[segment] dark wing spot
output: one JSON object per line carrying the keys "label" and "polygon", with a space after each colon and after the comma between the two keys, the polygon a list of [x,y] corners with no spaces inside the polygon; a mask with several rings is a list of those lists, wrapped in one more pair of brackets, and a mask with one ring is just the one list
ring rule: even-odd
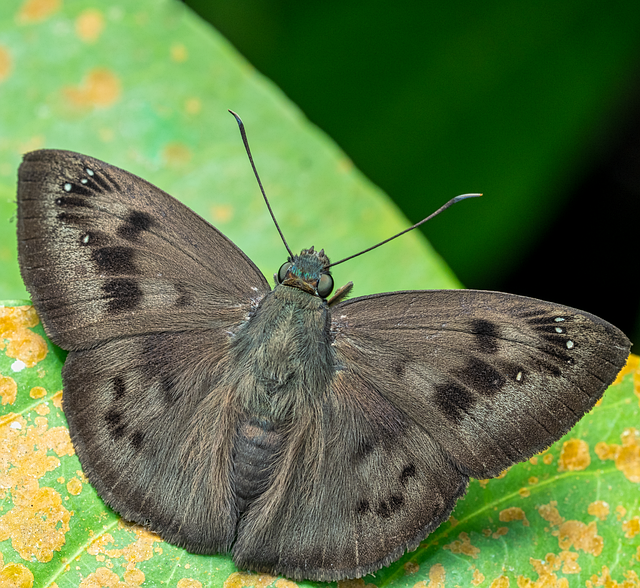
{"label": "dark wing spot", "polygon": [[122,422],[122,415],[117,411],[112,409],[105,414],[105,421],[113,437],[117,439],[122,437],[124,433],[125,426]]}
{"label": "dark wing spot", "polygon": [[128,247],[115,246],[113,247],[105,247],[93,250],[92,255],[93,260],[97,266],[99,272],[104,272],[112,275],[133,274],[138,273],[133,260],[134,254],[134,250]]}
{"label": "dark wing spot", "polygon": [[57,220],[63,223],[74,225],[86,225],[89,221],[88,217],[78,214],[74,214],[66,212],[61,212],[56,215]]}
{"label": "dark wing spot", "polygon": [[127,389],[125,384],[124,379],[118,376],[113,379],[113,387],[115,398],[117,400],[121,399],[125,396]]}
{"label": "dark wing spot", "polygon": [[357,509],[358,514],[365,514],[369,512],[370,510],[370,504],[368,500],[364,499],[363,499],[358,502]]}
{"label": "dark wing spot", "polygon": [[178,401],[181,396],[181,393],[179,393],[178,387],[174,384],[172,376],[167,375],[162,376],[160,381],[163,394],[164,401],[168,404],[173,404]]}
{"label": "dark wing spot", "polygon": [[144,440],[144,433],[140,431],[135,431],[130,437],[130,441],[132,445],[136,450],[140,450],[143,444]]}
{"label": "dark wing spot", "polygon": [[470,357],[464,369],[460,371],[459,376],[461,380],[475,391],[485,396],[492,396],[501,390],[506,383],[506,378],[497,370],[489,364],[475,357]]}
{"label": "dark wing spot", "polygon": [[404,467],[400,475],[400,482],[405,486],[407,482],[410,478],[416,477],[416,469],[414,464],[409,464]]}
{"label": "dark wing spot", "polygon": [[385,501],[381,501],[378,505],[376,512],[380,517],[385,518],[389,518],[391,515],[391,510],[387,502]]}
{"label": "dark wing spot", "polygon": [[404,503],[404,497],[400,494],[396,494],[389,497],[388,503],[390,511],[393,513],[397,511],[401,508]]}
{"label": "dark wing spot", "polygon": [[403,359],[398,359],[392,362],[392,368],[394,372],[399,378],[403,378],[404,376],[407,363],[407,360]]}
{"label": "dark wing spot", "polygon": [[489,354],[495,354],[498,350],[499,327],[486,319],[475,319],[471,321],[470,332],[476,335],[476,339],[478,351]]}
{"label": "dark wing spot", "polygon": [[474,404],[475,400],[473,393],[467,389],[455,383],[451,382],[449,383],[436,385],[434,388],[434,399],[436,404],[448,419],[458,424],[462,418]]}
{"label": "dark wing spot", "polygon": [[142,232],[149,230],[153,223],[152,217],[147,213],[139,211],[132,211],[124,221],[123,224],[118,227],[117,232],[120,237],[132,242],[136,241]]}
{"label": "dark wing spot", "polygon": [[139,306],[143,297],[143,293],[134,280],[128,279],[116,279],[108,282],[103,285],[102,289],[105,295],[103,298],[108,300],[108,310],[111,312],[118,312],[131,310]]}
{"label": "dark wing spot", "polygon": [[175,306],[179,307],[183,307],[191,305],[195,299],[192,293],[188,292],[183,286],[179,284],[175,284],[174,286],[176,290],[180,295],[175,302]]}
{"label": "dark wing spot", "polygon": [[374,443],[369,439],[361,439],[358,444],[356,452],[354,456],[356,463],[360,462],[367,458],[372,452],[374,449]]}
{"label": "dark wing spot", "polygon": [[64,207],[80,207],[91,208],[90,204],[85,198],[74,196],[65,196],[56,198],[55,203],[57,206]]}
{"label": "dark wing spot", "polygon": [[112,177],[103,178],[94,172],[94,174],[87,178],[87,182],[85,186],[89,187],[95,192],[102,192],[100,193],[110,192],[113,190],[112,186],[105,180],[107,180],[117,189],[119,189],[119,185]]}

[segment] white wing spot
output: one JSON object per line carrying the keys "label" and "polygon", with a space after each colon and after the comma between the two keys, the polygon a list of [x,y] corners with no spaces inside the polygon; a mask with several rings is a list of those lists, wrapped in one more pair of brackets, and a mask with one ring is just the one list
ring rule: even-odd
{"label": "white wing spot", "polygon": [[84,244],[88,244],[90,239],[90,235],[88,234],[87,234],[83,236],[82,241]]}
{"label": "white wing spot", "polygon": [[70,183],[65,183],[63,187],[66,192],[70,192],[72,188],[72,184]]}
{"label": "white wing spot", "polygon": [[558,327],[556,327],[555,330],[557,333],[561,333],[563,332],[562,328]]}
{"label": "white wing spot", "polygon": [[80,180],[82,184],[87,184],[88,180],[87,178],[81,178],[81,180]]}
{"label": "white wing spot", "polygon": [[257,287],[252,287],[251,289],[257,292],[259,291]]}
{"label": "white wing spot", "polygon": [[94,174],[94,172],[89,168],[85,168],[86,173],[90,176],[93,176]]}
{"label": "white wing spot", "polygon": [[568,349],[572,349],[574,346],[574,345],[573,341],[569,340],[566,342],[566,346]]}
{"label": "white wing spot", "polygon": [[522,373],[523,372],[519,371],[516,376],[516,381],[521,381],[522,379]]}
{"label": "white wing spot", "polygon": [[555,322],[560,322],[565,321],[565,318],[561,317],[556,317],[555,320]]}

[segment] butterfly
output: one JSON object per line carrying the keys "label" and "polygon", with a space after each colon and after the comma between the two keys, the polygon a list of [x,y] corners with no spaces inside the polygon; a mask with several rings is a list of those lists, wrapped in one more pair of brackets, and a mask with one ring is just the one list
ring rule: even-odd
{"label": "butterfly", "polygon": [[489,478],[549,447],[591,409],[625,363],[631,344],[619,329],[593,315],[561,305],[506,293],[470,290],[404,291],[345,299],[348,287],[329,299],[333,284],[327,254],[312,247],[289,257],[277,274],[273,290],[252,261],[222,233],[168,194],[135,175],[88,156],[62,150],[40,150],[25,154],[18,179],[18,245],[21,273],[49,338],[69,353],[63,369],[63,405],[73,444],[85,473],[103,500],[128,520],[145,525],[167,541],[198,554],[230,552],[238,568],[321,581],[361,577],[395,561],[446,520],[471,478]]}

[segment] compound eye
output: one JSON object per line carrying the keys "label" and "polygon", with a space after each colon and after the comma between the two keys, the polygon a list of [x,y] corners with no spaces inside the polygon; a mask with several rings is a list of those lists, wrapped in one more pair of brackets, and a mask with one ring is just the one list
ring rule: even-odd
{"label": "compound eye", "polygon": [[331,275],[327,274],[321,274],[318,284],[317,289],[318,293],[321,298],[326,298],[332,292],[334,285],[333,279]]}
{"label": "compound eye", "polygon": [[285,262],[280,268],[277,275],[278,279],[278,283],[282,283],[286,278],[287,274],[289,270],[292,266],[293,264],[290,262]]}

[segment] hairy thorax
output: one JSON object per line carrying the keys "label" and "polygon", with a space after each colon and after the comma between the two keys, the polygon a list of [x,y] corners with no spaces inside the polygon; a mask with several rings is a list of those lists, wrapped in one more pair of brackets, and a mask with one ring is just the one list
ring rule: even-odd
{"label": "hairy thorax", "polygon": [[292,428],[299,425],[301,418],[321,411],[321,405],[329,390],[335,362],[329,333],[330,315],[326,301],[291,287],[279,285],[262,300],[255,313],[231,341],[235,364],[242,366],[238,380],[232,383],[237,401],[242,413],[234,441],[233,458],[237,493],[236,502],[240,513],[246,511],[252,502],[269,487],[269,481],[277,465],[277,460]]}

